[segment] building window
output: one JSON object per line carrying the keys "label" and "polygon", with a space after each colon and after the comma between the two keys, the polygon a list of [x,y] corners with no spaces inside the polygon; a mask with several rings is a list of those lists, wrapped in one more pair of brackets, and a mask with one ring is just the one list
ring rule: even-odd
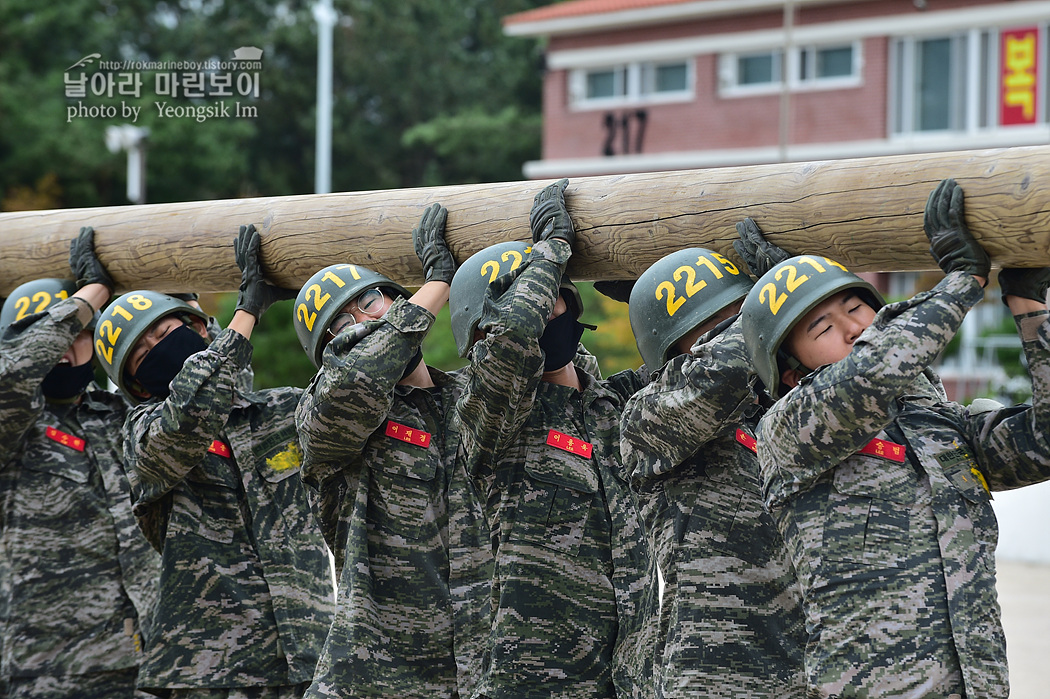
{"label": "building window", "polygon": [[626,95],[627,83],[626,68],[619,67],[607,70],[589,71],[586,75],[586,99],[593,100],[622,97]]}
{"label": "building window", "polygon": [[992,119],[990,109],[996,104],[995,91],[999,82],[993,74],[996,67],[995,53],[997,41],[988,31],[974,30],[968,32],[944,36],[900,38],[893,40],[891,48],[891,128],[894,135],[925,132],[974,130],[988,126]]}
{"label": "building window", "polygon": [[687,101],[693,99],[693,62],[689,60],[656,62],[639,62],[618,66],[587,69],[577,69],[570,72],[570,93],[573,106],[583,109],[675,101]]}
{"label": "building window", "polygon": [[851,77],[855,74],[854,55],[853,45],[844,47],[822,48],[813,47],[800,52],[800,61],[799,80],[802,82]]}
{"label": "building window", "polygon": [[687,63],[681,62],[662,64],[641,64],[641,73],[642,77],[641,94],[646,95],[681,93],[689,91]]}
{"label": "building window", "polygon": [[902,37],[891,41],[891,134],[902,135],[930,132],[967,133],[1045,125],[1048,119],[1046,100],[1050,87],[1050,56],[1044,48],[1047,38],[1047,23],[989,29],[975,28],[948,36]]}
{"label": "building window", "polygon": [[843,45],[795,47],[786,53],[779,49],[756,52],[724,54],[720,57],[720,92],[722,96],[743,96],[773,92],[782,89],[784,74],[788,76],[788,85],[791,90],[834,89],[859,85],[861,68],[859,41]]}
{"label": "building window", "polygon": [[735,84],[741,86],[768,85],[779,85],[781,81],[781,52],[773,52],[736,56]]}

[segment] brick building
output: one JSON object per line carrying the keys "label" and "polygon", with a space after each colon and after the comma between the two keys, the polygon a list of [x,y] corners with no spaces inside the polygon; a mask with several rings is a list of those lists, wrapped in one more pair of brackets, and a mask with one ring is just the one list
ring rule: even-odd
{"label": "brick building", "polygon": [[[1050,143],[1050,110],[1045,106],[1050,69],[1047,47],[1050,0],[569,0],[504,18],[506,34],[547,40],[542,159],[524,164],[525,177],[537,179],[975,149]],[[988,335],[1003,321],[1003,304],[983,303],[964,322],[959,352],[940,369],[952,398],[963,400],[981,394],[1007,394],[1007,382],[994,351],[1020,346],[1015,335]],[[914,292],[917,274],[880,274],[873,280],[892,299]]]}
{"label": "brick building", "polygon": [[525,164],[526,177],[545,178],[841,158],[1038,144],[1050,141],[1046,98],[1048,74],[1046,42],[1050,2],[1005,0],[570,0],[504,18],[506,34],[547,38],[542,159]]}

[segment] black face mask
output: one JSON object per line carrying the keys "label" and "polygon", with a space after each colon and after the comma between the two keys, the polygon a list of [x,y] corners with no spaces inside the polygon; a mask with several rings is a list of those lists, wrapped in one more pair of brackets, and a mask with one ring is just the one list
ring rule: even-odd
{"label": "black face mask", "polygon": [[208,347],[208,343],[195,331],[190,326],[182,325],[172,330],[156,345],[151,349],[141,363],[134,377],[150,395],[159,398],[165,398],[170,394],[169,385],[191,355],[204,350]]}
{"label": "black face mask", "polygon": [[544,371],[550,371],[560,369],[568,364],[574,357],[584,330],[585,326],[577,321],[570,309],[548,322],[544,332],[539,341],[539,345],[544,353]]}
{"label": "black face mask", "polygon": [[65,364],[56,365],[45,377],[42,383],[42,391],[46,397],[58,400],[68,400],[81,394],[94,377],[93,363],[89,361],[81,365],[77,366]]}

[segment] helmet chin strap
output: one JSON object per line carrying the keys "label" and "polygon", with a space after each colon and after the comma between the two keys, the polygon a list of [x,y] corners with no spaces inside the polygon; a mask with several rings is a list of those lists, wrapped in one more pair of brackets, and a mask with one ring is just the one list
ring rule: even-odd
{"label": "helmet chin strap", "polygon": [[778,361],[784,363],[790,369],[798,372],[803,376],[810,374],[813,370],[800,362],[799,360],[782,349],[778,349],[777,354]]}

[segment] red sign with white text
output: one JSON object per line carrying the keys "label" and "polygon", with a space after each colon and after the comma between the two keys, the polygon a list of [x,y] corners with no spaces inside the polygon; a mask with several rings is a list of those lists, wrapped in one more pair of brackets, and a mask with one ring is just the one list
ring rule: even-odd
{"label": "red sign with white text", "polygon": [[386,425],[385,435],[406,443],[415,445],[424,448],[428,448],[431,440],[431,434],[423,430],[412,428],[390,420],[389,419]]}
{"label": "red sign with white text", "polygon": [[548,434],[547,444],[571,453],[590,459],[593,451],[593,445],[579,438],[551,429]]}
{"label": "red sign with white text", "polygon": [[1000,125],[1026,125],[1036,123],[1038,113],[1039,49],[1039,27],[1030,27],[1018,29],[1002,30],[1000,37]]}
{"label": "red sign with white text", "polygon": [[75,450],[83,452],[85,449],[85,441],[77,436],[63,432],[50,426],[46,428],[45,433],[47,437],[65,446]]}

